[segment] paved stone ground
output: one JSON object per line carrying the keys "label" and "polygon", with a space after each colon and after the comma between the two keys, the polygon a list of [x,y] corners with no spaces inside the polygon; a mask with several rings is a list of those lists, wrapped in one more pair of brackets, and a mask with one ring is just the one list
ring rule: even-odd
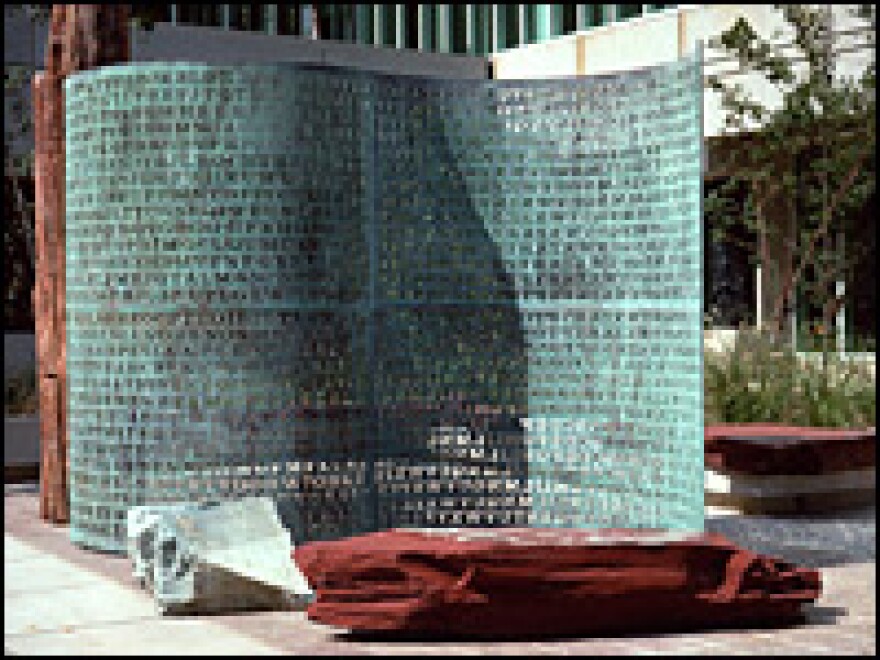
{"label": "paved stone ground", "polygon": [[[804,552],[812,565],[822,566],[823,594],[817,604],[807,610],[804,623],[783,629],[755,629],[628,637],[479,643],[437,640],[403,641],[351,636],[309,622],[302,612],[275,612],[175,618],[158,616],[149,596],[136,587],[126,558],[83,551],[70,543],[67,528],[48,525],[39,520],[36,485],[5,486],[4,549],[4,646],[7,654],[217,654],[428,655],[747,654],[861,654],[876,655],[876,627],[874,540],[875,519],[873,511],[860,513],[845,520],[791,521],[785,530],[777,520],[749,520],[735,515],[710,521],[709,528],[739,536],[758,545],[773,542],[786,553]],[[868,542],[873,548],[856,547]]]}
{"label": "paved stone ground", "polygon": [[706,529],[723,535],[740,546],[760,553],[778,557],[799,565],[818,568],[876,561],[876,510],[872,507],[825,516],[773,517],[720,514],[714,515],[710,513],[706,520]]}

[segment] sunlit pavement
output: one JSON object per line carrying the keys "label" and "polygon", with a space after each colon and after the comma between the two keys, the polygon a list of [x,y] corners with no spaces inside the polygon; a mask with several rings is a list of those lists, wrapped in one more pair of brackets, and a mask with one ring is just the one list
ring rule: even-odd
{"label": "sunlit pavement", "polygon": [[87,552],[69,543],[67,528],[51,526],[39,520],[36,484],[5,485],[4,550],[4,647],[7,654],[325,654],[342,655],[365,654],[473,655],[484,654],[876,654],[876,626],[874,540],[876,523],[873,511],[832,519],[798,522],[786,531],[774,520],[744,520],[737,516],[711,517],[706,527],[723,533],[726,529],[739,542],[755,533],[757,545],[773,543],[784,551],[803,554],[804,561],[822,567],[823,595],[809,610],[804,624],[784,629],[760,629],[647,636],[494,643],[425,642],[398,642],[349,637],[334,630],[310,623],[302,612],[277,612],[191,617],[160,617],[148,595],[131,579],[128,561],[123,557]]}

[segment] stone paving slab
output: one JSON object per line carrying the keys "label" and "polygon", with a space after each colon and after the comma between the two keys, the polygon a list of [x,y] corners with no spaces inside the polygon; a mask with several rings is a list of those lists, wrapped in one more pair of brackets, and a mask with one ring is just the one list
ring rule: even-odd
{"label": "stone paving slab", "polygon": [[833,515],[784,517],[775,517],[764,515],[707,515],[706,530],[721,534],[740,546],[759,553],[771,555],[805,567],[819,568],[856,563],[872,563],[876,561],[876,511],[873,507],[857,509]]}
{"label": "stone paving slab", "polygon": [[[84,551],[70,543],[68,528],[51,526],[39,520],[36,488],[26,486],[6,487],[4,500],[5,564],[5,649],[13,654],[61,653],[70,654],[245,654],[374,655],[608,655],[687,654],[876,655],[876,566],[874,562],[844,562],[822,568],[823,593],[816,605],[808,609],[805,624],[780,629],[731,630],[649,636],[480,643],[465,643],[441,639],[398,641],[379,637],[355,636],[309,622],[303,612],[267,612],[190,617],[161,618],[148,595],[134,583],[127,558]],[[24,596],[22,571],[31,575],[37,567],[46,574],[38,580],[49,589]],[[68,607],[80,610],[75,613],[64,612],[58,600],[64,596]],[[113,609],[92,601],[104,599],[121,604]],[[823,542],[836,545],[846,538],[829,535]],[[58,589],[52,589],[51,574],[57,575]],[[82,580],[93,582],[84,589],[78,588]]]}
{"label": "stone paving slab", "polygon": [[[274,655],[276,651],[260,644],[255,640],[232,634],[200,621],[154,620],[150,621],[127,622],[90,628],[80,628],[68,631],[34,635],[4,641],[7,652],[16,655],[157,655],[171,657],[179,655]],[[206,625],[214,630],[205,631]]]}
{"label": "stone paving slab", "polygon": [[[116,654],[132,652],[168,655],[199,653],[224,654],[269,654],[274,651],[251,637],[238,634],[216,624],[196,619],[164,619],[159,617],[151,598],[86,569],[71,565],[63,559],[36,549],[6,533],[4,540],[4,554],[10,554],[18,559],[5,565],[4,606],[4,647],[13,654]],[[34,589],[27,587],[30,579],[36,580]]]}

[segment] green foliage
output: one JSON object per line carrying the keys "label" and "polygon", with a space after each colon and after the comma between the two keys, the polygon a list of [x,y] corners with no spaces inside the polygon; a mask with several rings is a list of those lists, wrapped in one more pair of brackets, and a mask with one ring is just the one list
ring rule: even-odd
{"label": "green foliage", "polygon": [[823,361],[809,361],[784,348],[780,349],[769,336],[743,328],[739,331],[733,351],[727,355],[709,352],[705,355],[705,423],[773,423],[803,426],[857,428],[874,426],[876,422],[875,378],[864,364],[843,361],[833,356],[824,356]]}
{"label": "green foliage", "polygon": [[6,415],[25,415],[36,414],[38,407],[38,401],[36,375],[34,367],[23,371],[5,380],[4,410]]}
{"label": "green foliage", "polygon": [[[34,260],[33,149],[32,107],[29,96],[31,80],[34,71],[31,65],[4,62],[4,240],[4,318],[7,329],[26,330],[33,328],[33,312],[31,302],[31,292],[34,276]],[[34,24],[44,24],[49,20],[51,5],[9,5],[4,9],[14,15],[24,15]]]}
{"label": "green foliage", "polygon": [[[740,147],[720,155],[719,169],[732,175],[708,195],[704,205],[714,241],[733,240],[735,227],[744,223],[756,239],[750,248],[771,282],[774,307],[773,330],[778,334],[795,295],[823,310],[825,325],[834,312],[834,295],[829,284],[839,280],[851,281],[854,272],[864,260],[864,246],[849,240],[842,251],[837,238],[852,231],[848,225],[874,193],[876,141],[876,82],[874,44],[877,11],[873,5],[836,6],[837,22],[845,10],[851,18],[850,29],[870,61],[860,76],[842,76],[840,62],[847,52],[846,44],[832,36],[825,5],[776,5],[790,45],[784,52],[778,34],[771,39],[759,34],[744,17],[737,20],[728,30],[708,42],[711,49],[736,65],[737,71],[708,75],[706,86],[720,95],[727,134],[747,135]],[[753,96],[740,81],[744,75],[771,93],[764,97]],[[787,264],[769,258],[771,248],[786,247],[790,256]],[[731,209],[729,199],[744,191],[746,210]],[[779,106],[769,106],[762,98],[781,98]]]}

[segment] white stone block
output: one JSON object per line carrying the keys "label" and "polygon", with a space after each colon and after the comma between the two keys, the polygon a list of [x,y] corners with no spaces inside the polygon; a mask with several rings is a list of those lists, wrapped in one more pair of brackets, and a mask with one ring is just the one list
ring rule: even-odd
{"label": "white stone block", "polygon": [[135,577],[152,592],[162,613],[199,613],[260,608],[285,609],[301,607],[311,599],[312,592],[302,573],[297,569],[291,555],[292,547],[288,533],[281,523],[272,500],[263,496],[219,503],[199,505],[186,503],[133,507],[128,514],[129,551]]}

